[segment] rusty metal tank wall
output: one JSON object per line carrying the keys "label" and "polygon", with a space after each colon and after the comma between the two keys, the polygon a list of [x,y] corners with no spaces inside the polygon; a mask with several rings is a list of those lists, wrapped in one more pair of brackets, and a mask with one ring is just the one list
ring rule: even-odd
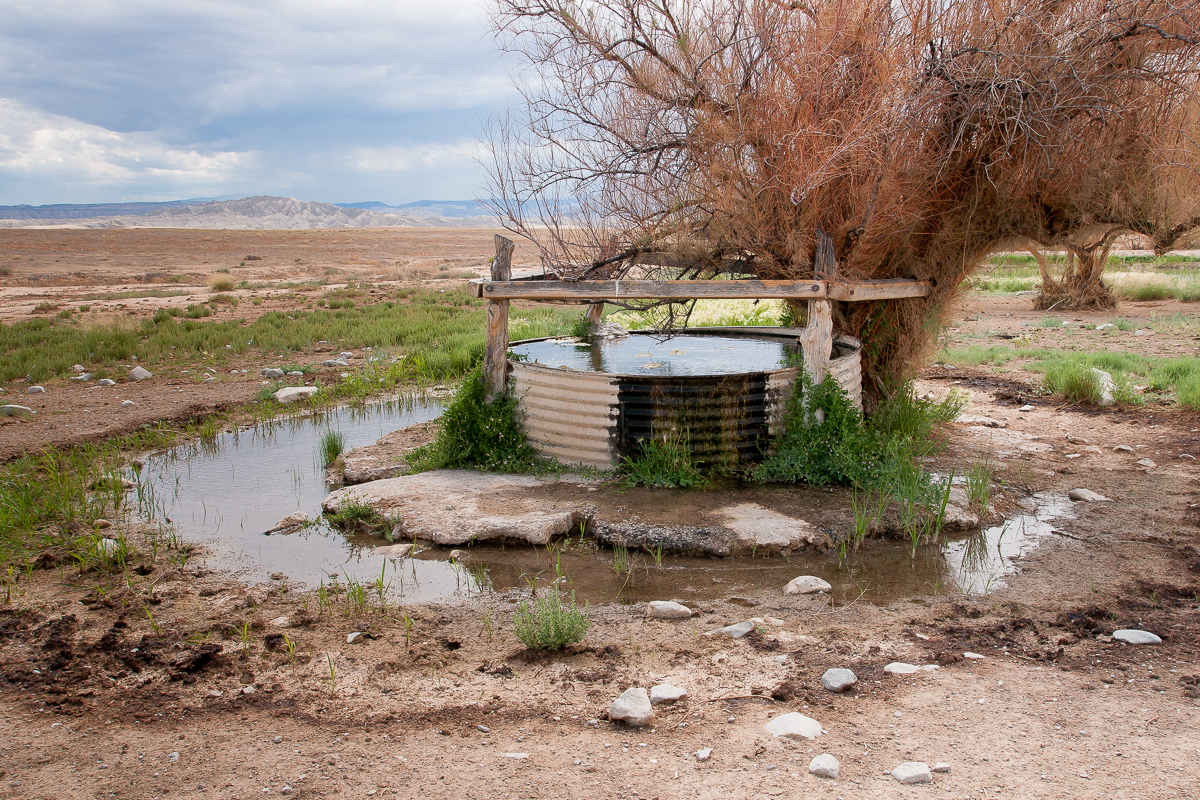
{"label": "rusty metal tank wall", "polygon": [[[617,466],[623,456],[635,455],[645,437],[686,430],[691,451],[701,460],[713,464],[757,461],[768,447],[771,438],[783,431],[781,423],[799,367],[731,375],[672,377],[617,375],[547,367],[537,363],[510,361],[510,388],[514,394],[527,440],[538,452],[561,462],[607,469]],[[845,389],[852,402],[861,409],[860,342],[847,337],[836,340],[829,371]],[[796,336],[792,329],[741,329],[707,328],[688,332],[730,335]]]}

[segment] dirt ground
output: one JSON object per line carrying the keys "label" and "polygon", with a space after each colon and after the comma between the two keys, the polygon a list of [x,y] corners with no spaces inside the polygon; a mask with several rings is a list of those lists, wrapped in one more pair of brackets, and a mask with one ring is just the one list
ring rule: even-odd
{"label": "dirt ground", "polygon": [[[925,369],[919,392],[969,392],[968,412],[1005,425],[956,424],[934,467],[944,471],[986,454],[998,471],[993,491],[1012,500],[1084,487],[1113,499],[1081,504],[986,597],[928,593],[885,603],[783,594],[781,585],[695,603],[690,621],[649,620],[642,605],[593,605],[591,629],[581,644],[552,656],[526,652],[512,633],[511,615],[524,590],[497,591],[470,601],[352,611],[338,598],[333,610],[282,574],[264,586],[245,586],[193,559],[183,568],[145,550],[126,580],[78,572],[51,549],[8,584],[0,621],[0,798],[239,798],[254,795],[471,798],[741,798],[745,797],[1184,798],[1200,796],[1200,467],[1200,416],[1158,403],[1106,412],[1066,406],[1036,392],[1036,377],[1012,363],[999,367]],[[0,231],[2,312],[52,296],[136,284],[130,274],[202,273],[212,265],[262,253],[252,281],[298,280],[290,258],[359,275],[393,280],[383,257],[487,259],[491,231],[376,231]],[[957,345],[1024,338],[1043,348],[1127,349],[1152,355],[1195,354],[1194,309],[1170,302],[1126,304],[1116,311],[1058,315],[1075,325],[1045,329],[1026,298],[968,297],[948,332]],[[50,403],[33,422],[0,426],[0,451],[6,458],[45,440],[68,445],[153,419],[181,419],[220,405],[241,404],[260,387],[253,371],[214,394],[169,375],[101,391],[72,385],[22,400]],[[667,682],[688,690],[687,700],[657,707],[654,722],[641,729],[606,720],[609,705],[626,688]],[[795,710],[819,720],[825,734],[814,740],[773,739],[762,727],[771,718]],[[901,786],[888,773],[905,760],[950,764],[927,785]],[[842,695],[823,690],[819,678],[830,667],[852,668],[860,683]],[[1111,640],[1112,631],[1130,626],[1154,631],[1164,642],[1135,647]],[[1081,322],[1108,322],[1116,315],[1146,326],[1144,333],[1084,331]],[[836,781],[808,774],[808,762],[822,752],[842,762]],[[757,620],[757,632],[737,640],[703,633],[746,619]],[[894,660],[939,668],[899,677],[882,669]],[[174,298],[149,298],[142,313]]]}

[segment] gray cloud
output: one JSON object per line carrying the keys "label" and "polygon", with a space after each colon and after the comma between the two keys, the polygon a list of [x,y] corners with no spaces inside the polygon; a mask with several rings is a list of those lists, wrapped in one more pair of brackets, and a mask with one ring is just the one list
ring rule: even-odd
{"label": "gray cloud", "polygon": [[507,102],[510,87],[486,31],[482,0],[442,0],[436,4],[398,0],[312,0],[306,3],[181,0],[115,0],[88,2],[0,0],[0,99],[0,202],[71,202],[294,190],[325,200],[379,199],[395,202],[432,197],[459,197],[480,181],[479,167],[471,160],[477,118]]}

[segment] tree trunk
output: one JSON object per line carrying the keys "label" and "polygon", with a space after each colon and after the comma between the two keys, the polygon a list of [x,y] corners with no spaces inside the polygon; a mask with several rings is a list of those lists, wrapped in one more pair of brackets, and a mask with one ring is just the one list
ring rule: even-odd
{"label": "tree trunk", "polygon": [[1057,309],[1112,308],[1116,306],[1116,297],[1102,279],[1104,269],[1107,264],[1111,244],[1098,248],[1087,249],[1068,246],[1066,262],[1061,279],[1056,280],[1050,274],[1047,262],[1043,254],[1035,253],[1042,276],[1042,288],[1035,302],[1035,308],[1045,310]]}

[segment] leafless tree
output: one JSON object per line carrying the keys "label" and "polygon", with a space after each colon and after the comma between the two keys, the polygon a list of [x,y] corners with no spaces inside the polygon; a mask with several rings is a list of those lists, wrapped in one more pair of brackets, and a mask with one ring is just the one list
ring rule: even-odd
{"label": "leafless tree", "polygon": [[811,278],[819,234],[833,238],[841,278],[909,277],[932,281],[936,290],[926,299],[840,305],[834,318],[838,328],[865,340],[866,368],[877,390],[896,384],[929,344],[936,322],[965,279],[999,243],[1020,239],[1073,251],[1079,265],[1061,288],[1077,302],[1109,302],[1096,268],[1119,232],[1141,232],[1163,251],[1200,225],[1200,128],[1196,102],[1200,71],[1200,5],[1193,0],[498,0],[494,22],[503,46],[525,58],[519,82],[525,101],[495,123],[491,195],[511,229],[537,244],[546,267],[569,279],[642,273],[700,278],[728,271],[768,278]]}

